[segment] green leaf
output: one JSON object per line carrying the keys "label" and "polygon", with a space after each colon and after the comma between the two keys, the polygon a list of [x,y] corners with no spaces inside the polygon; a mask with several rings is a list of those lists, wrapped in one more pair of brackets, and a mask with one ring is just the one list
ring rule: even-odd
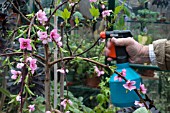
{"label": "green leaf", "polygon": [[[27,29],[22,32],[16,37],[14,38],[17,39],[23,36],[27,31]],[[20,32],[20,31],[19,30],[19,32]]]}
{"label": "green leaf", "polygon": [[62,17],[66,22],[67,18],[68,20],[71,14],[71,11],[70,13],[66,7],[62,13],[61,12]]}
{"label": "green leaf", "polygon": [[80,24],[79,23],[79,20],[77,16],[76,15],[74,22],[75,20],[76,25]]}
{"label": "green leaf", "polygon": [[8,90],[1,88],[0,87],[0,92],[9,97],[10,97],[10,92]]}
{"label": "green leaf", "polygon": [[129,18],[130,16],[130,11],[125,7],[123,7],[124,12]]}
{"label": "green leaf", "polygon": [[140,108],[139,108],[132,113],[152,113],[145,108],[146,107],[142,107]]}
{"label": "green leaf", "polygon": [[3,61],[2,65],[5,65],[8,61],[9,57],[8,57]]}
{"label": "green leaf", "polygon": [[105,99],[104,100],[105,96],[103,94],[99,94],[97,95],[97,99],[100,103],[104,103]]}
{"label": "green leaf", "polygon": [[40,26],[34,25],[34,27],[38,30],[42,31],[46,31],[45,27],[44,26]]}
{"label": "green leaf", "polygon": [[115,9],[114,14],[116,14],[120,13],[120,12],[122,9],[123,8],[122,5],[121,6],[117,6]]}
{"label": "green leaf", "polygon": [[90,12],[92,16],[98,18],[100,14],[99,9],[98,9],[93,6],[90,8]]}
{"label": "green leaf", "polygon": [[60,48],[60,51],[64,53],[67,53],[68,51],[62,48]]}
{"label": "green leaf", "polygon": [[9,102],[7,103],[9,104],[13,103],[15,100],[15,98],[13,99]]}
{"label": "green leaf", "polygon": [[34,15],[34,13],[29,14],[25,15],[29,18],[32,18]]}
{"label": "green leaf", "polygon": [[25,83],[25,87],[28,92],[30,95],[34,95],[34,94]]}
{"label": "green leaf", "polygon": [[63,17],[62,16],[62,11],[61,10],[57,10],[55,14],[55,16]]}
{"label": "green leaf", "polygon": [[119,23],[119,27],[123,27],[125,25],[124,16],[122,15],[119,20],[118,25]]}
{"label": "green leaf", "polygon": [[8,61],[8,65],[11,69],[12,67],[10,60],[8,58],[7,63]]}
{"label": "green leaf", "polygon": [[34,48],[32,49],[36,50],[35,45],[31,42],[30,45]]}

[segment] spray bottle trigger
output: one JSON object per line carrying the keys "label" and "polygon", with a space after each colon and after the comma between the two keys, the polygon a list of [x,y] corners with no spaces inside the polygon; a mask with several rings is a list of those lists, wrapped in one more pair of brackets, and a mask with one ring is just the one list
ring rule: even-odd
{"label": "spray bottle trigger", "polygon": [[109,51],[108,57],[115,59],[116,59],[116,53],[115,46],[112,42],[109,48],[108,48],[110,52]]}

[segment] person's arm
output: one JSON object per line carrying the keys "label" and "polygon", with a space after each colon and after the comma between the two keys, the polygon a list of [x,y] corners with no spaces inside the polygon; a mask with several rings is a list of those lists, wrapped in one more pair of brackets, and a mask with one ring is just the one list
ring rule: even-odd
{"label": "person's arm", "polygon": [[157,65],[158,65],[161,70],[170,70],[170,41],[168,41],[165,39],[161,39],[154,41],[153,44],[154,51],[156,58]]}
{"label": "person's arm", "polygon": [[143,46],[145,45],[140,44],[132,38],[123,38],[115,39],[117,38],[112,38],[111,41],[108,42],[105,52],[106,52],[106,56],[110,51],[108,49],[110,45],[110,43],[112,43],[116,46],[126,46],[126,50],[128,53],[130,57],[129,60],[129,62],[134,63],[148,63],[157,64],[161,70],[170,70],[170,41],[168,41],[165,39],[160,39],[153,42],[154,43],[149,45]]}

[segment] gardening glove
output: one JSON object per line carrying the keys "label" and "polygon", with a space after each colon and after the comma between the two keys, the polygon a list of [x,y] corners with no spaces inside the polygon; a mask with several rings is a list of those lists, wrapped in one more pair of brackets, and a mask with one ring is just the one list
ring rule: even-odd
{"label": "gardening glove", "polygon": [[[129,62],[134,63],[140,63],[138,64],[146,63],[150,63],[149,52],[149,46],[145,46],[141,44],[140,44],[132,38],[128,37],[129,38],[119,38],[117,39],[113,37],[110,41],[107,42],[107,46],[105,50],[105,53],[107,57],[109,53],[110,52],[108,48],[110,47],[111,43],[112,43],[116,46],[126,46],[126,50],[129,56]],[[111,58],[108,58],[108,60],[111,60]]]}

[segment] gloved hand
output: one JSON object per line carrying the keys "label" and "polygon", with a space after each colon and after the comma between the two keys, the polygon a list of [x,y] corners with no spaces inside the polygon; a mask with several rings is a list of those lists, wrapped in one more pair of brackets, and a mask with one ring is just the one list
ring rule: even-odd
{"label": "gloved hand", "polygon": [[[141,44],[140,44],[132,38],[128,37],[130,38],[121,38],[117,39],[113,37],[110,41],[107,42],[107,47],[105,49],[105,53],[107,57],[110,51],[108,50],[110,49],[108,49],[112,42],[115,46],[126,46],[126,50],[129,56],[130,56],[129,61],[129,62],[134,63],[141,63],[139,64],[146,63],[150,63],[149,52],[149,46],[145,46]],[[108,60],[111,60],[109,57]]]}

